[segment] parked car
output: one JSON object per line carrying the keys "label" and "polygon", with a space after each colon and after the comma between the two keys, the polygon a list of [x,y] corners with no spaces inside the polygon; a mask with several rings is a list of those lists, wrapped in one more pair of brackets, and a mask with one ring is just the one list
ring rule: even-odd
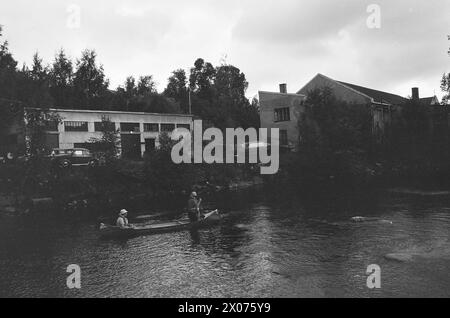
{"label": "parked car", "polygon": [[98,163],[98,161],[88,149],[81,148],[65,149],[56,148],[52,150],[50,157],[53,162],[60,167],[65,168],[72,166],[96,166]]}

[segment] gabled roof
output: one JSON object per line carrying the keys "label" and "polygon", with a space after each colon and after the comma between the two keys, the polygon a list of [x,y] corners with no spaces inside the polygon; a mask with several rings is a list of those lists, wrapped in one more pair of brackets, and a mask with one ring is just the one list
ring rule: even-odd
{"label": "gabled roof", "polygon": [[352,89],[361,93],[368,96],[373,99],[374,102],[388,104],[394,104],[398,105],[406,102],[408,100],[407,99],[401,96],[385,92],[364,87],[348,83],[339,81],[335,81]]}
{"label": "gabled roof", "polygon": [[421,98],[419,99],[421,103],[428,106],[431,105],[439,105],[439,101],[436,96],[431,96],[433,97],[429,97]]}

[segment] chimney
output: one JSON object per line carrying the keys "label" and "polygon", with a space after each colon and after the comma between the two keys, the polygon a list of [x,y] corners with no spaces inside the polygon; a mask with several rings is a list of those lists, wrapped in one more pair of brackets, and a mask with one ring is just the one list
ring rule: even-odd
{"label": "chimney", "polygon": [[418,100],[419,98],[419,88],[415,87],[413,87],[412,90],[412,99],[414,100]]}
{"label": "chimney", "polygon": [[280,93],[282,93],[286,94],[287,92],[287,84],[283,83],[285,84],[281,84],[279,85]]}

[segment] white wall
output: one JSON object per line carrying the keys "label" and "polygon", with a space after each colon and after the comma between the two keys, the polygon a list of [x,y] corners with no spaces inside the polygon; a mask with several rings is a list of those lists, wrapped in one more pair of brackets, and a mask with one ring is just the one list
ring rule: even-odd
{"label": "white wall", "polygon": [[[101,137],[101,132],[95,132],[94,123],[97,122],[101,122],[104,116],[108,117],[110,121],[115,123],[116,129],[120,129],[120,123],[139,123],[140,127],[141,149],[142,155],[145,151],[145,139],[150,138],[156,138],[156,145],[158,145],[158,141],[159,133],[153,132],[144,132],[144,123],[171,124],[189,124],[192,130],[192,115],[164,114],[138,113],[116,112],[90,111],[76,110],[77,111],[65,110],[52,110],[62,118],[62,123],[58,126],[59,142],[59,146],[64,149],[73,148],[75,143],[84,143],[88,142],[90,138],[97,138]],[[64,129],[64,121],[75,121],[88,122],[88,132],[66,132]],[[131,133],[129,132],[120,132],[123,133]]]}

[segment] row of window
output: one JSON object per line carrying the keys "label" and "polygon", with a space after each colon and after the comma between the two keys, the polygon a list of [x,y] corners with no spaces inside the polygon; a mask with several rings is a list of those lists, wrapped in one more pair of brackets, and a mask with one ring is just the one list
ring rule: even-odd
{"label": "row of window", "polygon": [[[148,123],[144,123],[144,132],[171,132],[178,128],[184,128],[190,130],[190,124],[168,124]],[[88,122],[76,121],[64,121],[64,131],[69,132],[88,132]],[[115,124],[111,122],[94,122],[94,128],[96,132],[99,132],[107,130],[111,131],[115,130]],[[123,132],[140,132],[140,127],[139,123],[120,123],[120,130]],[[48,128],[52,131],[57,131],[57,126],[55,125]]]}

